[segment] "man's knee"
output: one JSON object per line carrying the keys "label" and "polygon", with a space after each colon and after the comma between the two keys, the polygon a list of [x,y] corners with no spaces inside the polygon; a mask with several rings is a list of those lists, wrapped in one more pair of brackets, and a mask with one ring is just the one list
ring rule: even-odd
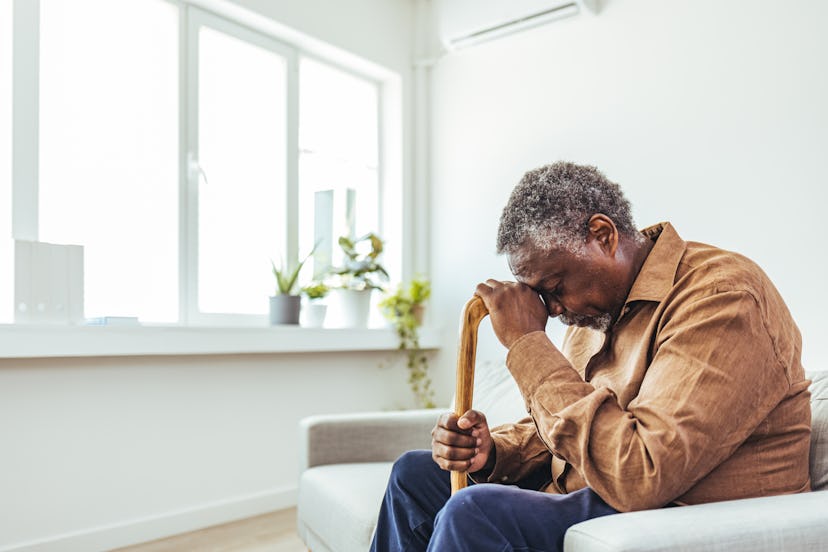
{"label": "man's knee", "polygon": [[511,488],[496,484],[479,484],[462,489],[451,497],[444,507],[442,516],[456,520],[471,516],[482,516],[497,518],[501,517],[501,510],[507,511],[511,508],[509,496]]}
{"label": "man's knee", "polygon": [[399,482],[409,482],[416,481],[424,477],[425,474],[433,470],[435,465],[431,456],[431,452],[426,450],[414,450],[403,453],[395,462],[392,471],[392,480]]}

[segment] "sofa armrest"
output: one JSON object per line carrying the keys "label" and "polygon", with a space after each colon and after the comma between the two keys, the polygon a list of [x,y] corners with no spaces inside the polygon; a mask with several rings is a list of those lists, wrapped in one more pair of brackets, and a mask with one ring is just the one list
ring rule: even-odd
{"label": "sofa armrest", "polygon": [[319,465],[343,463],[393,461],[407,450],[431,448],[431,431],[443,409],[423,409],[402,411],[310,416],[301,420],[299,426],[300,473],[306,469]]}
{"label": "sofa armrest", "polygon": [[705,552],[710,551],[747,552],[820,550],[828,540],[828,525],[825,521],[825,513],[828,509],[828,492],[813,492],[798,494],[738,500],[619,514],[594,519],[574,525],[565,534],[564,552],[628,552],[681,551]]}

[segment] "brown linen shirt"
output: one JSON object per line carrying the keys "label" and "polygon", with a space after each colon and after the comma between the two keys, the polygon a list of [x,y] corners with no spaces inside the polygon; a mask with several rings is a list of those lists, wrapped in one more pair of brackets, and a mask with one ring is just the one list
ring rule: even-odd
{"label": "brown linen shirt", "polygon": [[691,504],[750,497],[809,491],[810,394],[800,361],[801,336],[785,304],[765,273],[748,258],[707,245],[683,241],[668,222],[642,231],[655,242],[630,291],[620,318],[606,334],[586,328],[569,328],[560,353],[543,332],[528,333],[513,344],[506,362],[522,393],[530,417],[492,430],[497,460],[487,481],[512,484],[552,465],[549,492],[570,492],[588,485],[619,512],[661,507],[669,503]]}

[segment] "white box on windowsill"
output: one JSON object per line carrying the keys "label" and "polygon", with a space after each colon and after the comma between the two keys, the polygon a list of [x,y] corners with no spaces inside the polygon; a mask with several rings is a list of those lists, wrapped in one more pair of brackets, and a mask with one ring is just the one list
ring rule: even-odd
{"label": "white box on windowsill", "polygon": [[83,309],[83,247],[79,245],[63,245],[32,241],[15,240],[15,288],[14,319],[16,323],[41,324],[82,324],[84,320]]}

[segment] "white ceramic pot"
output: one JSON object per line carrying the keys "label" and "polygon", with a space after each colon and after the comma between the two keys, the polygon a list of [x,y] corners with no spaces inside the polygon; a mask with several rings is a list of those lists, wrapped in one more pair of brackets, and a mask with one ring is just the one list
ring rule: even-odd
{"label": "white ceramic pot", "polygon": [[309,302],[302,306],[302,324],[304,327],[315,328],[319,328],[323,327],[328,307],[325,303]]}
{"label": "white ceramic pot", "polygon": [[336,299],[338,326],[348,328],[362,328],[367,327],[370,310],[371,298],[372,289],[359,290],[341,289],[335,289],[333,295]]}

